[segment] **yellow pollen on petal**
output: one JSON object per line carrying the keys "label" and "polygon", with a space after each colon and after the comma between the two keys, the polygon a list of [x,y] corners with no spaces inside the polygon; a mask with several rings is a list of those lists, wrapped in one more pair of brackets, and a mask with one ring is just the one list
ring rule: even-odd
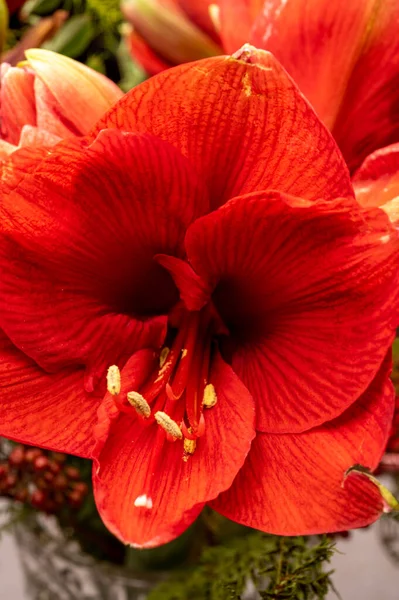
{"label": "yellow pollen on petal", "polygon": [[184,452],[183,459],[186,463],[187,462],[190,456],[194,454],[196,447],[196,439],[192,440],[185,437],[183,445],[184,447]]}
{"label": "yellow pollen on petal", "polygon": [[181,352],[181,359],[183,359],[187,356],[188,352],[189,351],[185,348],[183,348]]}
{"label": "yellow pollen on petal", "polygon": [[168,347],[164,347],[161,352],[160,354],[159,361],[159,365],[161,369],[164,365],[168,356],[170,350]]}
{"label": "yellow pollen on petal", "polygon": [[176,422],[168,415],[161,411],[159,411],[154,414],[155,419],[160,426],[170,435],[176,439],[182,439],[183,435],[180,428]]}
{"label": "yellow pollen on petal", "polygon": [[133,391],[127,393],[127,399],[131,406],[135,409],[137,413],[147,418],[151,415],[151,409],[148,403],[142,395],[137,392]]}
{"label": "yellow pollen on petal", "polygon": [[211,408],[215,406],[217,402],[217,397],[215,389],[213,384],[209,384],[205,386],[203,400],[203,406],[206,408]]}
{"label": "yellow pollen on petal", "polygon": [[158,373],[158,377],[155,379],[154,383],[158,383],[163,377],[165,372],[169,367],[172,361],[171,360],[167,360],[167,356],[166,356],[164,361]]}
{"label": "yellow pollen on petal", "polygon": [[118,395],[121,390],[121,382],[120,369],[115,365],[113,365],[108,368],[107,375],[106,380],[107,378],[107,388],[108,392],[112,395]]}

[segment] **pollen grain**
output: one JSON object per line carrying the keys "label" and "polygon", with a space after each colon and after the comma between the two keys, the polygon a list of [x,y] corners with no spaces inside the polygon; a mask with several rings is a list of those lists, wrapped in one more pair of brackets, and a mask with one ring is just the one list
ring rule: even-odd
{"label": "pollen grain", "polygon": [[183,435],[181,430],[177,423],[168,415],[165,412],[159,411],[154,414],[155,419],[160,426],[171,436],[176,439],[182,439]]}
{"label": "pollen grain", "polygon": [[107,378],[107,389],[110,394],[115,396],[119,394],[121,390],[121,377],[119,368],[115,365],[113,365],[108,368],[107,375],[106,380]]}
{"label": "pollen grain", "polygon": [[159,365],[161,370],[164,365],[167,359],[170,350],[168,347],[164,347],[161,352],[160,354],[159,361]]}
{"label": "pollen grain", "polygon": [[185,438],[183,443],[184,451],[183,459],[186,463],[187,462],[190,456],[194,454],[196,447],[196,441],[195,439],[191,440],[192,439]]}
{"label": "pollen grain", "polygon": [[211,408],[215,406],[217,402],[217,397],[214,385],[213,384],[209,384],[205,386],[203,398],[203,406],[206,408]]}
{"label": "pollen grain", "polygon": [[130,405],[135,409],[138,414],[147,418],[151,415],[151,409],[148,403],[145,399],[140,393],[133,391],[127,393],[127,398]]}

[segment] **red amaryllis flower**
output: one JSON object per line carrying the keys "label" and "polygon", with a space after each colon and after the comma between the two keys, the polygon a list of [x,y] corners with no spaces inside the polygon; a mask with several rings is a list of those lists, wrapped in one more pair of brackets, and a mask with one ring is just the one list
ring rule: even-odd
{"label": "red amaryllis flower", "polygon": [[357,463],[376,468],[390,432],[394,402],[387,355],[394,332],[399,249],[396,232],[381,209],[363,209],[356,203],[346,166],[333,140],[290,78],[270,54],[246,47],[234,57],[213,58],[167,71],[132,90],[101,120],[90,138],[62,142],[52,149],[21,150],[13,154],[3,171],[0,252],[0,326],[3,331],[0,366],[0,433],[11,438],[94,458],[94,494],[106,525],[123,540],[141,546],[155,546],[178,536],[196,517],[206,503],[235,520],[272,533],[294,534],[341,530],[367,524],[379,516],[384,504],[376,485],[356,474],[345,476],[347,469]]}
{"label": "red amaryllis flower", "polygon": [[[211,13],[218,30],[219,43],[227,53],[235,52],[245,41],[272,52],[283,65],[313,106],[321,119],[333,134],[351,170],[355,170],[368,154],[381,147],[399,141],[398,97],[399,81],[399,38],[397,34],[399,7],[397,0],[352,0],[348,3],[344,0],[237,0],[220,0],[212,5]],[[140,27],[140,17],[145,18],[145,6],[161,0],[127,0],[126,6],[135,7],[125,13],[136,27],[133,33],[137,42],[131,50],[140,62],[142,55],[146,68],[152,46],[158,53],[163,51],[162,41],[167,39],[167,26],[161,22],[157,22],[148,15],[145,27]],[[174,44],[182,49],[180,62],[184,60],[184,44],[177,44],[178,31],[174,31]],[[191,5],[197,6],[197,2],[185,0],[184,9]],[[159,60],[157,65],[158,71],[162,66]],[[192,53],[186,60],[193,60]]]}
{"label": "red amaryllis flower", "polygon": [[64,138],[87,134],[97,121],[123,94],[116,84],[103,75],[72,59],[44,49],[30,49],[25,52],[27,60],[22,67],[12,67],[5,63],[1,65],[0,112],[1,119],[0,136],[0,158],[4,158],[19,146],[34,146],[54,144]]}

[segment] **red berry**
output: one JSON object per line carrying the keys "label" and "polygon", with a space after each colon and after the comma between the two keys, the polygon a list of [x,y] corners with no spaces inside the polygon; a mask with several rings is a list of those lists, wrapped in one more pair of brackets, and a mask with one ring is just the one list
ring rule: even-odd
{"label": "red berry", "polygon": [[68,498],[69,504],[75,508],[79,508],[82,504],[83,498],[81,493],[76,491],[73,491],[68,494]]}
{"label": "red berry", "polygon": [[72,480],[79,480],[80,478],[80,473],[78,469],[74,467],[70,466],[67,466],[64,471],[68,478]]}
{"label": "red berry", "polygon": [[68,481],[64,474],[59,474],[57,475],[56,475],[53,481],[53,485],[54,489],[59,490],[63,490],[67,488],[68,486]]}
{"label": "red berry", "polygon": [[40,449],[36,448],[31,448],[27,450],[25,454],[25,460],[29,463],[33,463],[36,458],[42,455],[42,451]]}
{"label": "red berry", "polygon": [[46,495],[40,490],[36,490],[32,493],[30,501],[32,505],[33,506],[37,508],[42,508],[44,503],[46,499]]}
{"label": "red berry", "polygon": [[55,462],[54,461],[50,461],[49,463],[49,467],[52,473],[57,474],[60,472],[61,468],[61,466]]}
{"label": "red berry", "polygon": [[10,489],[16,485],[17,481],[17,476],[14,474],[9,474],[6,478],[5,482],[6,486],[6,488]]}
{"label": "red berry", "polygon": [[34,460],[34,466],[35,470],[43,470],[47,468],[49,464],[49,462],[46,456],[41,455],[41,456],[36,457]]}
{"label": "red berry", "polygon": [[14,466],[19,466],[24,462],[25,458],[25,451],[23,447],[24,446],[16,446],[12,451],[9,456],[8,459],[9,463]]}
{"label": "red berry", "polygon": [[88,486],[83,482],[78,482],[73,484],[73,489],[75,492],[79,492],[82,496],[86,495],[88,491]]}

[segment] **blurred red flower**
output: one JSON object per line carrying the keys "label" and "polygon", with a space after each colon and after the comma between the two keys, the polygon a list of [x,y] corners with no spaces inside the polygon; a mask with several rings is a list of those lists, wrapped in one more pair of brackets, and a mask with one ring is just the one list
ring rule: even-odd
{"label": "blurred red flower", "polygon": [[4,62],[0,68],[1,85],[0,90],[0,159],[6,157],[16,150],[18,146],[28,146],[53,145],[62,139],[87,134],[97,121],[123,94],[116,84],[103,75],[72,59],[47,50],[34,48],[25,51],[27,61],[21,66],[15,68]]}
{"label": "blurred red flower", "polygon": [[205,53],[231,53],[247,42],[273,53],[296,82],[336,140],[352,173],[369,154],[380,147],[399,141],[399,37],[396,32],[399,16],[399,2],[394,0],[281,0],[220,0],[213,2],[206,0],[126,0],[123,4],[125,15],[134,26],[128,40],[133,56],[152,74],[172,64],[202,58]]}

